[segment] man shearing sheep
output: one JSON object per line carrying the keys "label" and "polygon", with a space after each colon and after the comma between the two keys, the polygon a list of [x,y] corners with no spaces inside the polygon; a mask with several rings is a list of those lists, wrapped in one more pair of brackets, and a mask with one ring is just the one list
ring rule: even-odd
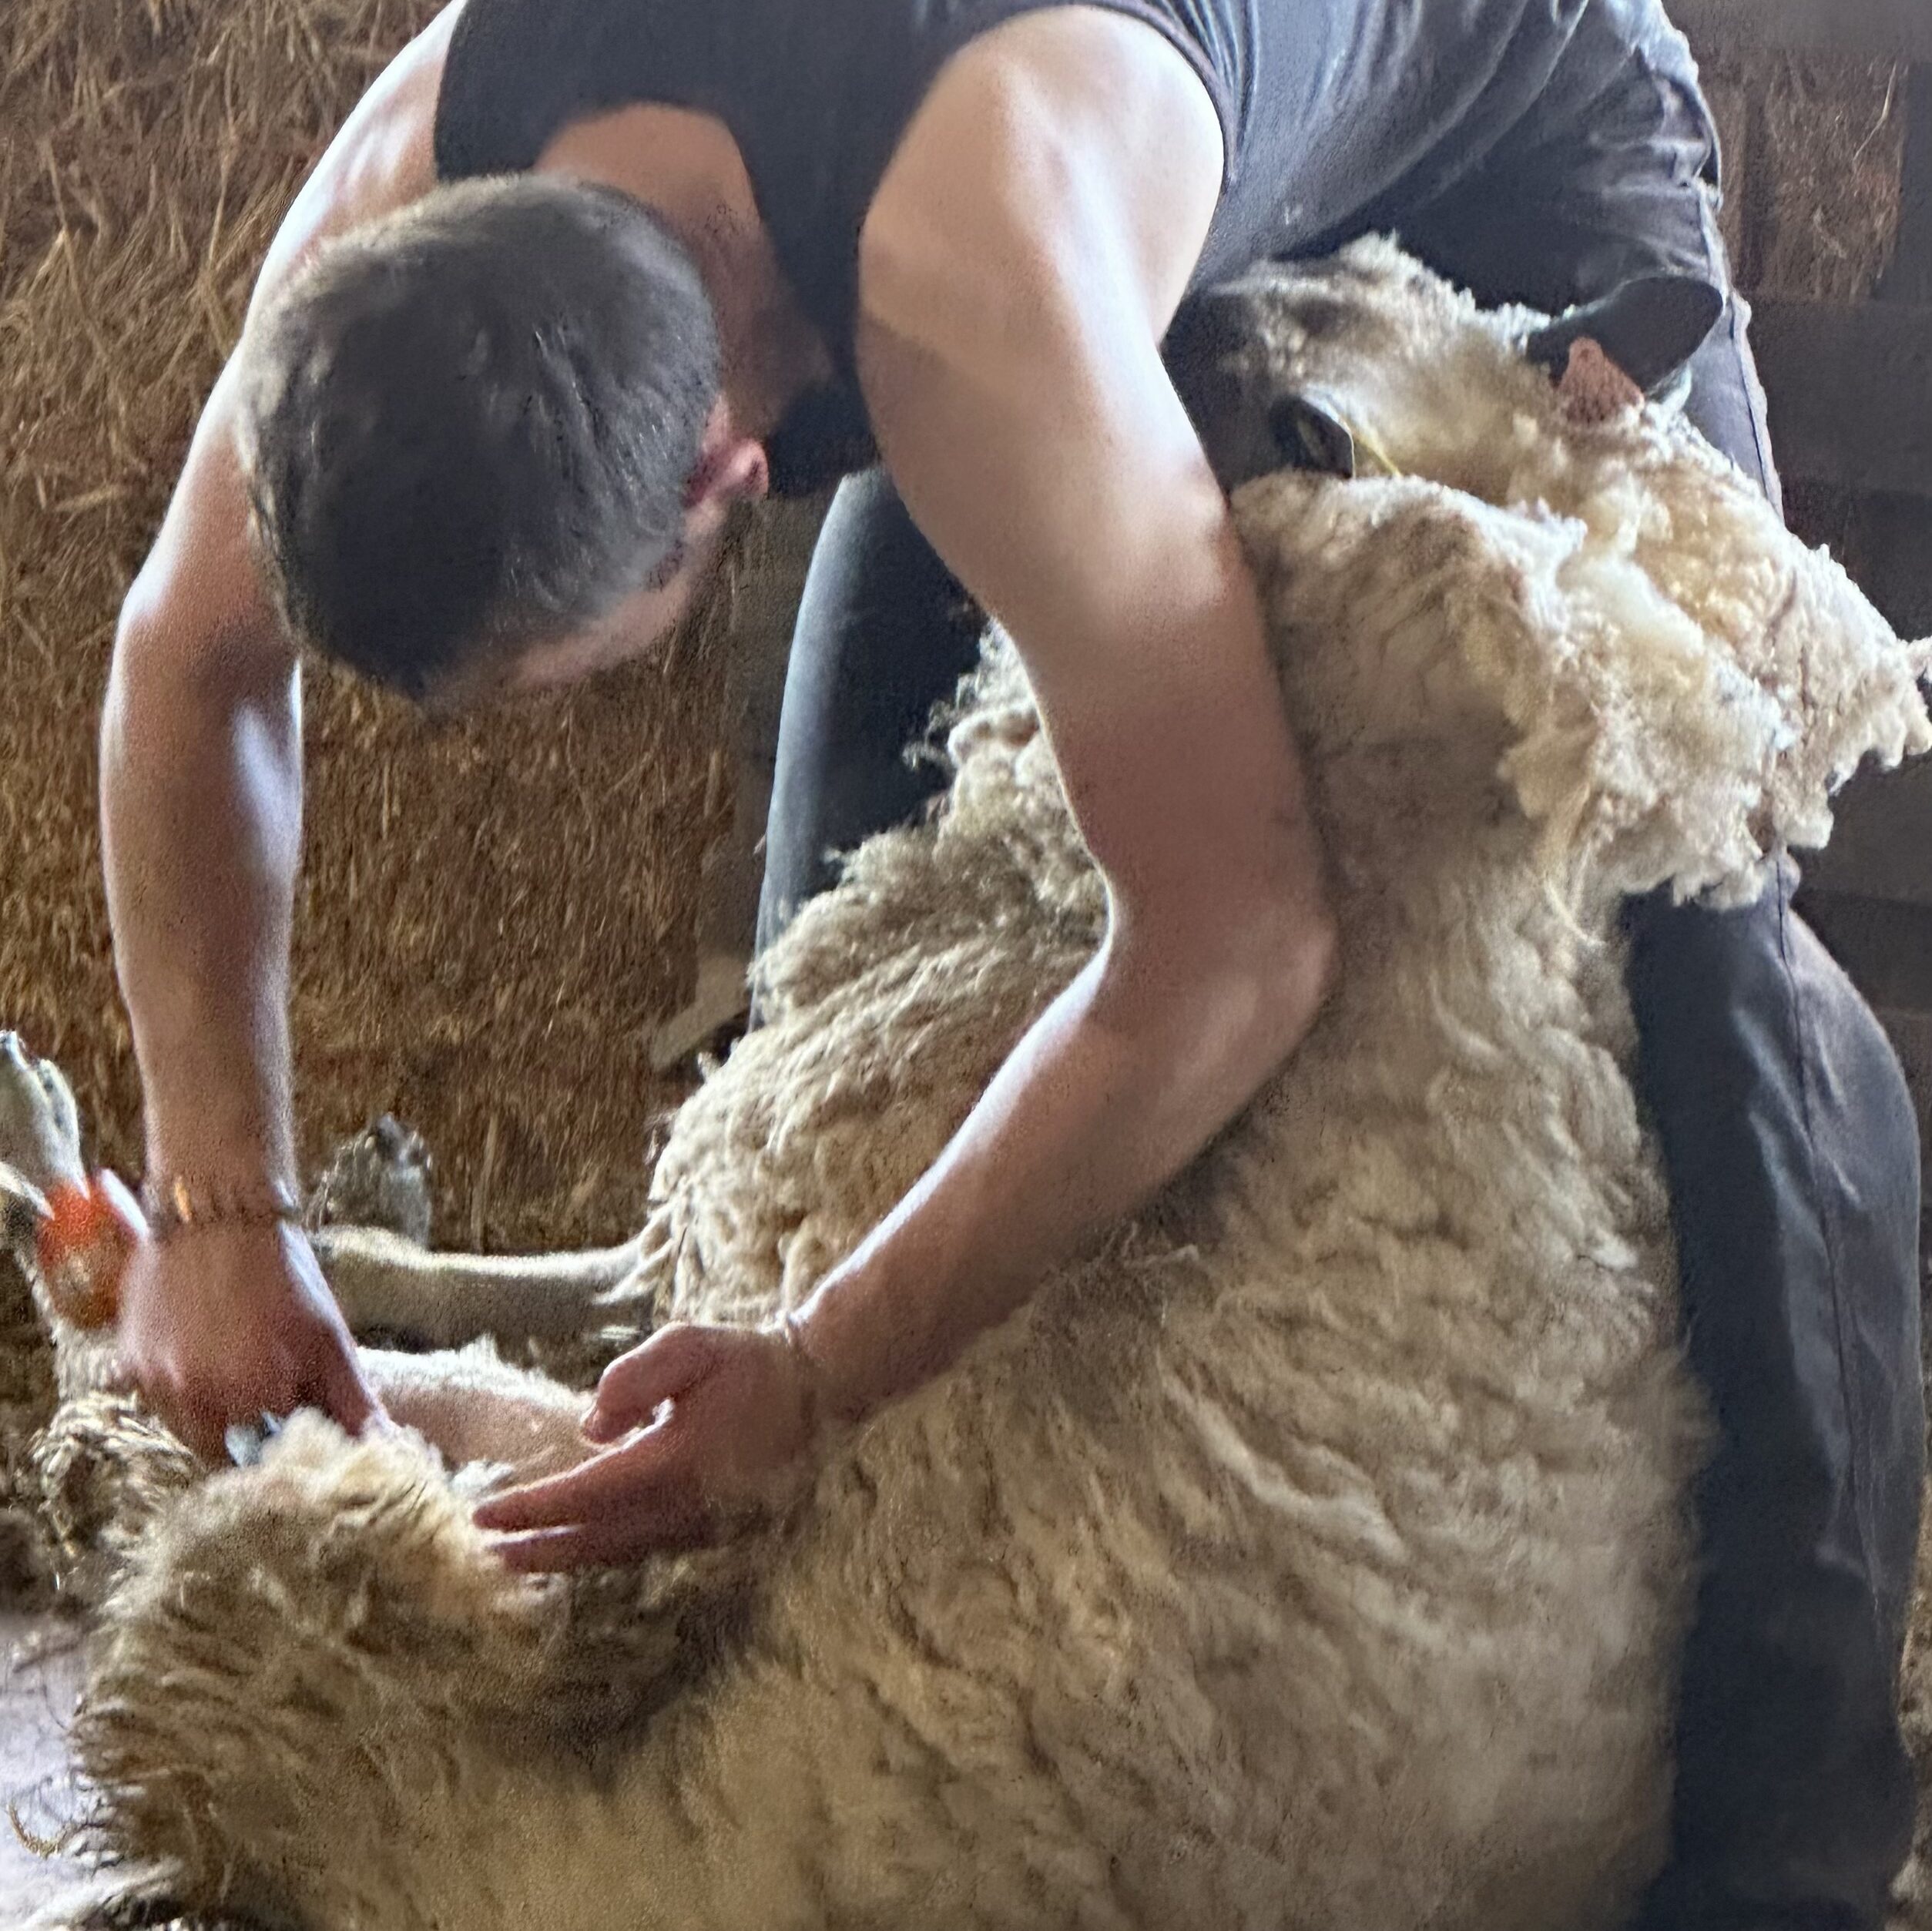
{"label": "man shearing sheep", "polygon": [[[842,477],[800,609],[784,708],[760,927],[767,939],[830,875],[826,856],[914,811],[927,784],[898,754],[974,653],[968,601],[999,615],[1023,652],[1076,818],[1110,890],[1105,942],[1015,1051],[931,1170],[780,1333],[671,1328],[612,1366],[589,1424],[609,1451],[485,1507],[505,1561],[536,1569],[619,1558],[703,1534],[803,1452],[815,1407],[855,1417],[921,1381],[1024,1300],[1044,1269],[1176,1172],[1296,1047],[1323,1003],[1333,964],[1320,851],[1229,510],[1161,355],[1189,294],[1265,256],[1316,253],[1382,228],[1484,300],[1531,302],[1653,388],[1687,369],[1692,418],[1776,498],[1777,488],[1739,307],[1651,302],[1660,273],[1729,290],[1715,220],[1716,139],[1687,49],[1652,0],[457,0],[382,74],[315,169],[270,250],[240,349],[211,394],[161,534],[123,611],[103,729],[103,833],[118,961],[143,1071],[156,1235],[126,1282],[123,1347],[158,1411],[211,1455],[229,1423],[314,1403],[355,1429],[374,1412],[341,1322],[294,1218],[287,960],[301,812],[298,652],[307,645],[432,706],[468,705],[581,676],[651,648],[692,602],[734,504]],[[1791,917],[1788,881],[1742,914],[1642,903],[1629,915],[1642,1083],[1672,1187],[1692,1359],[1714,1399],[1722,1438],[1700,1493],[1708,1571],[1685,1663],[1673,1861],[1645,1908],[1657,1926],[1870,1926],[1908,1839],[1913,1794],[1893,1705],[1920,1484],[1914,1130],[1897,1069],[1874,1024],[1820,1031],[1818,954]]]}

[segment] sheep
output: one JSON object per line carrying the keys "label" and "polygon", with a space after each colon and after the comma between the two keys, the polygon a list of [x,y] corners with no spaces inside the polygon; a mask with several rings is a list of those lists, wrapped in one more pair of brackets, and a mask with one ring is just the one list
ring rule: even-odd
{"label": "sheep", "polygon": [[[581,1396],[476,1352],[371,1360],[417,1432],[351,1440],[314,1415],[294,1416],[254,1466],[200,1478],[125,1400],[75,1387],[42,1453],[75,1531],[119,1535],[75,1736],[114,1889],[324,1931],[837,1926],[1593,1927],[1624,1917],[1663,1854],[1675,1661],[1690,1604],[1689,1488],[1706,1423],[1675,1343],[1675,1270],[1662,1179],[1632,1091],[1616,907],[1660,883],[1732,903],[1755,894],[1786,847],[1824,840],[1831,789],[1868,756],[1888,764],[1931,746],[1920,669],[1833,562],[1792,540],[1753,488],[1662,406],[1575,414],[1524,347],[1540,317],[1481,310],[1381,240],[1315,266],[1271,269],[1246,291],[1251,344],[1278,398],[1318,393],[1386,475],[1259,474],[1235,496],[1330,855],[1342,954],[1337,990],[1307,1043],[1199,1160],[933,1383],[828,1446],[797,1504],[725,1547],[566,1581],[516,1577],[490,1560],[468,1507],[508,1461],[570,1458]],[[584,1263],[488,1264],[344,1232],[324,1257],[355,1319],[565,1339],[688,1319],[750,1323],[797,1303],[932,1159],[1021,1031],[1092,953],[1105,914],[1011,645],[995,633],[951,722],[951,790],[934,822],[870,840],[764,964],[764,1019],[680,1112],[637,1241]],[[464,1376],[493,1416],[432,1447]]]}

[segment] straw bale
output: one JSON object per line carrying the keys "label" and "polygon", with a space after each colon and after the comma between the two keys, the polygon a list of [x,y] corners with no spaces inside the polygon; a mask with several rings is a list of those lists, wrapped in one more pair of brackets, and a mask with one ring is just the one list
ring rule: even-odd
{"label": "straw bale", "polygon": [[[433,7],[412,0],[8,0],[0,16],[0,651],[8,694],[0,722],[0,1015],[70,1070],[109,1159],[138,1166],[137,1081],[111,970],[96,837],[95,727],[118,604],[166,503],[196,408],[236,334],[257,260],[304,169],[370,78]],[[505,1243],[590,1241],[624,1232],[637,1218],[648,1118],[671,1096],[649,1071],[647,1034],[689,989],[690,906],[703,848],[730,820],[717,616],[669,659],[532,711],[432,733],[399,707],[329,675],[312,679],[309,871],[299,911],[295,1012],[300,1108],[310,1154],[384,1108],[421,1126],[437,1151],[444,1233]]]}
{"label": "straw bale", "polygon": [[[1901,206],[1904,148],[1903,69],[1896,63],[1796,54],[1720,39],[1694,42],[1719,124],[1728,183],[1722,224],[1739,281],[1752,295],[1858,302],[1870,297],[1893,257]],[[1863,493],[1787,475],[1786,510],[1793,527],[1809,542],[1828,545],[1902,631],[1925,629],[1927,613],[1890,592],[1883,567],[1883,535]]]}
{"label": "straw bale", "polygon": [[1857,300],[1869,296],[1890,257],[1899,218],[1903,142],[1903,68],[1897,65],[1719,44],[1699,49],[1706,85],[1716,106],[1727,169],[1726,236],[1741,283],[1755,293],[1796,299]]}
{"label": "straw bale", "polygon": [[1868,297],[1889,260],[1899,216],[1903,139],[1901,94],[1904,69],[1889,64],[1786,58],[1775,61],[1763,96],[1767,159],[1759,189],[1765,199],[1759,286],[1768,293],[1820,300],[1858,300]]}

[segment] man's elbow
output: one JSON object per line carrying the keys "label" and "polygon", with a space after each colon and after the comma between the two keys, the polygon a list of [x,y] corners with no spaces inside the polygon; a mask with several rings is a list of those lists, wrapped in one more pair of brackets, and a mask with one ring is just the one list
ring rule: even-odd
{"label": "man's elbow", "polygon": [[249,768],[284,789],[299,771],[299,719],[293,679],[294,656],[243,638],[231,641],[203,622],[183,622],[178,601],[151,599],[131,593],[118,622],[109,672],[98,720],[99,794],[104,831],[150,809],[158,791],[186,784],[210,786],[250,746]]}
{"label": "man's elbow", "polygon": [[1336,928],[1325,905],[1298,904],[1256,919],[1252,930],[1236,935],[1226,945],[1219,975],[1232,998],[1245,1004],[1249,1014],[1245,1056],[1256,1071],[1257,1084],[1288,1059],[1306,1038],[1333,991],[1339,967],[1339,943]]}
{"label": "man's elbow", "polygon": [[1290,1058],[1306,1037],[1331,994],[1339,971],[1339,944],[1335,925],[1325,903],[1250,905],[1223,919],[1125,917],[1117,905],[1102,967],[1112,1003],[1126,1024],[1145,1034],[1186,1035],[1182,1049],[1201,1070],[1218,1069],[1215,1083],[1239,1089],[1238,1105]]}

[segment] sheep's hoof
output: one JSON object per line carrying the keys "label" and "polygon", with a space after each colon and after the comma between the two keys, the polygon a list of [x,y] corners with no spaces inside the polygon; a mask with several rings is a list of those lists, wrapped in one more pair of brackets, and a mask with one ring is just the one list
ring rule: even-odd
{"label": "sheep's hoof", "polygon": [[0,1031],[0,1162],[43,1195],[56,1183],[84,1181],[77,1108],[71,1091],[57,1068],[29,1053],[16,1033]]}
{"label": "sheep's hoof", "polygon": [[306,1218],[311,1228],[327,1225],[371,1227],[391,1232],[419,1245],[428,1245],[431,1227],[431,1158],[420,1136],[386,1114],[338,1148],[311,1195]]}

